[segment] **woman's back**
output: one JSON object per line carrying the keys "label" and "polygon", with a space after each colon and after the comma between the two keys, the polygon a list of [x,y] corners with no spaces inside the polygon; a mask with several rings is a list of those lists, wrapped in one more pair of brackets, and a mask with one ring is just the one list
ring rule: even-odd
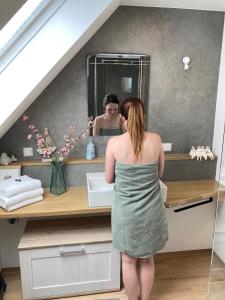
{"label": "woman's back", "polygon": [[145,132],[142,147],[142,152],[139,158],[135,158],[131,141],[129,134],[127,133],[117,137],[114,137],[113,143],[112,143],[115,160],[121,162],[131,164],[147,164],[153,162],[158,161],[161,149],[161,141],[160,137],[156,134],[147,132]]}
{"label": "woman's back", "polygon": [[111,154],[116,162],[131,164],[147,164],[155,162],[159,162],[158,171],[160,178],[163,172],[164,166],[164,155],[160,136],[154,133],[146,132],[145,131],[143,140],[142,147],[141,155],[137,158],[135,156],[130,136],[128,133],[118,136],[116,136],[110,139],[109,144]]}

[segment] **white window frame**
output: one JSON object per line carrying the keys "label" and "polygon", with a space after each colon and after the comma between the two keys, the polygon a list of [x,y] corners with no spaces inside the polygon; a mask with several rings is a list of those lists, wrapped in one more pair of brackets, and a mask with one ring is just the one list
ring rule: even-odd
{"label": "white window frame", "polygon": [[40,29],[63,4],[66,0],[28,0],[19,10],[8,23],[4,26],[0,32],[0,73],[4,71],[4,70],[10,63],[20,52],[26,45],[35,35]]}

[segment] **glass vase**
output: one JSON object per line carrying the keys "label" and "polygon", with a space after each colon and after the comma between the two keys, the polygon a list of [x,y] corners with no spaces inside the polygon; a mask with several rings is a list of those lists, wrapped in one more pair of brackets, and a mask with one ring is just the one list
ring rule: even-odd
{"label": "glass vase", "polygon": [[62,160],[52,160],[51,163],[52,168],[51,171],[51,180],[50,189],[50,193],[57,195],[59,195],[65,192],[66,192],[66,185],[64,175],[64,161]]}

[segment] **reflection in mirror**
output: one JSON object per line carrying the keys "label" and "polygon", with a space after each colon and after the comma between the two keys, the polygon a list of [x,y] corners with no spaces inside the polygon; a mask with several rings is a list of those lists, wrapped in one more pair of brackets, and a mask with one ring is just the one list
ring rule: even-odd
{"label": "reflection in mirror", "polygon": [[222,152],[220,160],[219,181],[219,189],[217,197],[217,208],[215,226],[214,230],[213,249],[212,255],[210,275],[209,294],[208,300],[225,299],[225,132],[224,130],[223,145]]}
{"label": "reflection in mirror", "polygon": [[104,97],[103,104],[104,113],[96,117],[94,121],[93,128],[93,136],[107,136],[118,135],[122,134],[125,130],[125,128],[123,128],[123,124],[122,119],[119,113],[119,104],[120,100],[119,99],[116,95],[112,94],[108,94]]}
{"label": "reflection in mirror", "polygon": [[[98,53],[89,56],[87,60],[88,78],[88,115],[96,118],[93,131],[93,135],[97,136],[100,135],[105,136],[122,134],[124,130],[121,119],[119,115],[119,105],[120,101],[131,96],[137,97],[143,100],[146,111],[147,111],[148,107],[149,68],[150,64],[150,56],[139,54],[122,54]],[[145,123],[147,125],[147,113]]]}

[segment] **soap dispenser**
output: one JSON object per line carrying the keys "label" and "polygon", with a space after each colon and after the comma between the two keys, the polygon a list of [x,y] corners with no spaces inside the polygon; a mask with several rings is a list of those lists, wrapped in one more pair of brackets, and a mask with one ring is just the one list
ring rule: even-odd
{"label": "soap dispenser", "polygon": [[86,159],[91,160],[96,158],[95,145],[92,137],[89,137],[87,145],[86,158]]}

